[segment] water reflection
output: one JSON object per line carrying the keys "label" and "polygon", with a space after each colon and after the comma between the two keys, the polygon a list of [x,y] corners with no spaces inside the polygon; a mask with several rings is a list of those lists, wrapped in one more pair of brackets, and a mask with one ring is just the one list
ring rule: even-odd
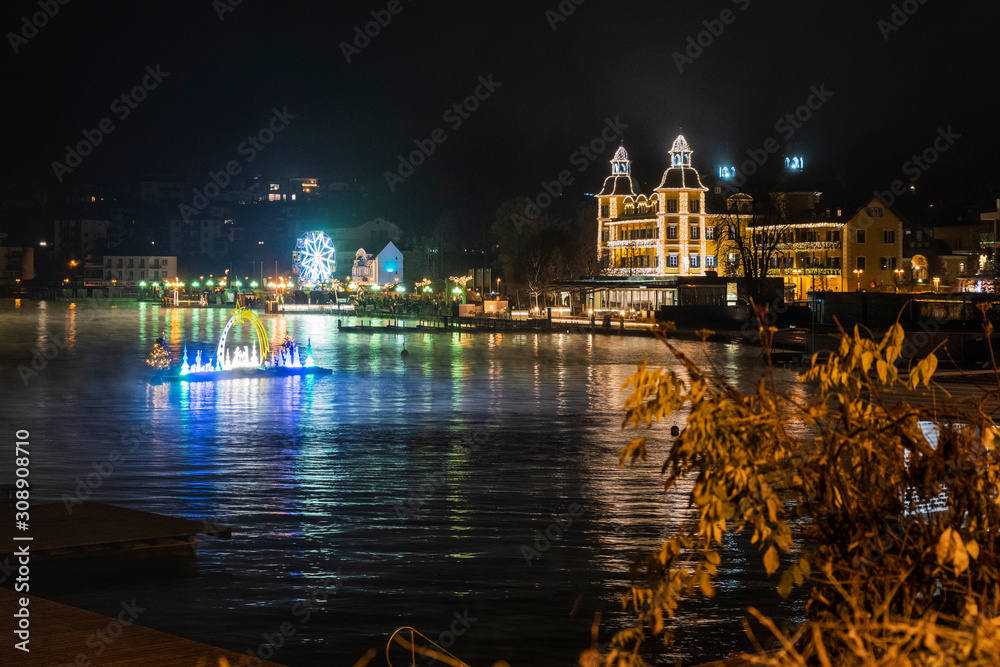
{"label": "water reflection", "polygon": [[[271,341],[311,339],[317,364],[332,368],[333,375],[160,384],[142,361],[163,330],[177,359],[184,345],[213,352],[230,311],[165,309],[155,305],[21,304],[0,303],[0,372],[16,378],[16,366],[47,342],[49,326],[74,338],[74,362],[58,359],[28,387],[3,383],[0,397],[48,449],[31,465],[39,498],[55,501],[75,487],[77,477],[121,445],[121,433],[138,425],[149,432],[94,494],[95,499],[166,514],[210,519],[234,527],[234,540],[212,540],[200,550],[197,576],[168,581],[112,582],[79,591],[48,591],[50,597],[96,610],[126,598],[153,600],[142,622],[158,629],[240,651],[259,645],[260,634],[277,628],[307,589],[338,570],[344,584],[274,659],[288,665],[351,664],[399,625],[412,625],[436,636],[462,608],[482,620],[453,647],[457,656],[485,664],[500,657],[514,664],[569,665],[586,644],[593,611],[600,609],[614,624],[630,560],[639,549],[651,547],[690,512],[678,491],[664,494],[658,466],[667,443],[654,436],[649,465],[619,469],[616,454],[628,435],[621,431],[622,384],[647,356],[653,365],[667,362],[661,343],[644,338],[536,333],[340,333],[333,318],[307,315],[263,316]],[[675,655],[715,659],[741,630],[735,614],[769,587],[747,580],[740,600],[699,610],[712,629],[680,636]],[[763,368],[756,352],[729,345],[678,344],[698,361],[704,353],[733,381],[751,387]],[[521,550],[575,502],[586,510],[532,563]],[[253,333],[236,327],[233,342],[248,343]],[[396,509],[413,498],[412,511],[400,516]],[[794,374],[781,371],[779,381],[789,382]]]}

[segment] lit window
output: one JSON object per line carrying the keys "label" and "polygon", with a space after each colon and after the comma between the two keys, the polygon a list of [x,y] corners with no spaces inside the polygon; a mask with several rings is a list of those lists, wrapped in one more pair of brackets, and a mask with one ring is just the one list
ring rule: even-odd
{"label": "lit window", "polygon": [[705,238],[708,240],[714,240],[715,236],[715,228],[710,226],[705,228]]}
{"label": "lit window", "polygon": [[670,268],[678,268],[678,256],[674,254],[670,254],[668,258],[667,266]]}
{"label": "lit window", "polygon": [[717,260],[715,256],[708,255],[705,259],[705,264],[706,268],[711,269],[715,269],[717,266]]}
{"label": "lit window", "polygon": [[689,264],[690,268],[700,268],[700,255],[696,254],[691,254],[689,257]]}

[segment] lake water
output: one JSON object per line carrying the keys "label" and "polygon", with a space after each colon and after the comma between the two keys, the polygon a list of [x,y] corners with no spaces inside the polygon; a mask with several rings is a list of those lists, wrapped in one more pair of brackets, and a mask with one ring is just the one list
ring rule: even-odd
{"label": "lake water", "polygon": [[[339,333],[334,318],[318,315],[261,316],[274,343],[287,333],[302,345],[311,340],[316,364],[333,369],[332,375],[191,383],[157,383],[143,359],[163,331],[176,358],[184,345],[212,354],[230,313],[222,309],[167,309],[145,304],[0,302],[0,399],[8,441],[17,428],[31,431],[33,501],[58,501],[117,450],[122,458],[90,499],[168,515],[205,519],[233,527],[233,539],[203,541],[193,573],[38,584],[44,597],[103,613],[116,613],[122,601],[137,601],[142,625],[240,652],[257,649],[287,621],[295,631],[269,659],[292,666],[351,665],[372,647],[383,665],[387,637],[399,625],[413,626],[436,640],[453,641],[450,651],[476,667],[505,658],[511,665],[570,666],[587,646],[595,610],[603,613],[602,641],[623,622],[619,597],[627,589],[629,562],[643,548],[653,548],[670,527],[689,515],[681,493],[664,494],[659,470],[665,441],[653,441],[650,462],[620,470],[617,453],[631,435],[622,431],[623,384],[645,357],[655,364],[668,362],[663,345],[651,338],[552,333],[394,334]],[[730,579],[714,600],[682,607],[677,646],[652,657],[656,664],[707,662],[746,646],[738,617],[748,603],[786,617],[796,612],[774,602],[773,582],[749,575],[748,554],[736,549]],[[680,343],[695,359],[708,359],[744,388],[756,381],[762,369],[757,350],[733,345]],[[558,515],[577,514],[548,546],[536,542]],[[59,351],[38,373],[22,377],[36,353]],[[12,455],[0,459],[0,484],[12,481]],[[250,326],[236,326],[229,341],[250,343]],[[529,565],[524,548],[544,547]],[[302,602],[318,600],[307,619]],[[779,381],[790,382],[793,374],[779,370]]]}

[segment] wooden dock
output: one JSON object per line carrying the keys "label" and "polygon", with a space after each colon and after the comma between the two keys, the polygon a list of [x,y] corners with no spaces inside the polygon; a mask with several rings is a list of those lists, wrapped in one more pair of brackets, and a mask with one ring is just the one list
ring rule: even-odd
{"label": "wooden dock", "polygon": [[[124,610],[116,617],[106,616],[33,596],[20,594],[0,587],[0,614],[5,637],[0,649],[0,664],[21,667],[50,667],[58,665],[99,665],[110,667],[153,665],[160,667],[212,667],[245,665],[247,656],[161,632],[130,622],[134,619]],[[13,632],[13,614],[20,608],[19,597],[27,597],[30,623],[29,653],[14,648],[17,639]],[[282,667],[276,663],[263,661],[257,664],[267,667]]]}
{"label": "wooden dock", "polygon": [[[136,559],[177,555],[194,555],[197,535],[202,534],[226,538],[231,537],[231,529],[199,521],[166,516],[95,502],[84,502],[68,507],[63,503],[31,505],[29,513],[28,529],[22,535],[32,537],[30,541],[15,542],[8,540],[0,541],[0,561],[12,554],[17,546],[29,544],[33,564],[52,562],[64,563],[67,559],[84,558],[127,558]],[[15,523],[15,504],[3,502],[0,506],[0,525],[13,527]]]}

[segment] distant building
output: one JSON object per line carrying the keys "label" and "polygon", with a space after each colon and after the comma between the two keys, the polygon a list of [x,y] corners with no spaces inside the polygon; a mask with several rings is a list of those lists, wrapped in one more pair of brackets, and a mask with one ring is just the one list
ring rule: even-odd
{"label": "distant building", "polygon": [[228,257],[231,245],[234,239],[235,229],[234,221],[226,216],[227,210],[223,207],[211,207],[208,216],[186,220],[174,219],[170,221],[170,253],[195,260],[202,259],[219,260]]}
{"label": "distant building", "polygon": [[35,277],[34,270],[34,247],[0,246],[0,284],[8,284],[31,280]]}
{"label": "distant building", "polygon": [[185,185],[182,180],[175,178],[153,178],[140,181],[140,201],[146,202],[183,201],[185,196]]}
{"label": "distant building", "polygon": [[53,251],[60,260],[71,258],[84,259],[102,251],[108,239],[110,222],[106,219],[63,219],[54,221],[54,238]]}
{"label": "distant building", "polygon": [[103,276],[101,280],[87,280],[88,286],[137,286],[142,282],[161,282],[178,278],[177,256],[136,255],[109,255],[104,257],[103,268]]}
{"label": "distant building", "polygon": [[606,276],[683,276],[702,275],[717,268],[713,226],[706,224],[705,188],[691,162],[692,150],[683,135],[676,138],[669,153],[670,163],[653,195],[637,194],[631,172],[631,165],[624,147],[620,147],[611,162],[612,171],[598,196],[598,255],[607,262]]}
{"label": "distant building", "polygon": [[362,248],[356,252],[352,267],[351,280],[355,283],[361,285],[375,285],[398,284],[402,283],[404,279],[404,261],[403,254],[391,241],[376,255],[369,254]]}
{"label": "distant building", "polygon": [[397,225],[382,218],[376,218],[356,227],[342,227],[324,230],[331,238],[336,248],[346,253],[355,251],[360,248],[369,247],[382,248],[388,243],[399,243],[401,236],[401,230]]}
{"label": "distant building", "polygon": [[[847,218],[841,209],[818,210],[819,193],[813,193],[809,206],[795,206],[787,217],[767,228],[748,228],[750,232],[758,234],[775,233],[779,236],[768,272],[769,276],[783,276],[787,291],[794,292],[794,299],[804,299],[813,291],[852,291],[869,289],[890,290],[900,286],[903,280],[902,222],[896,214],[875,198]],[[779,193],[775,196],[788,196],[790,201],[801,200],[804,193]]]}

